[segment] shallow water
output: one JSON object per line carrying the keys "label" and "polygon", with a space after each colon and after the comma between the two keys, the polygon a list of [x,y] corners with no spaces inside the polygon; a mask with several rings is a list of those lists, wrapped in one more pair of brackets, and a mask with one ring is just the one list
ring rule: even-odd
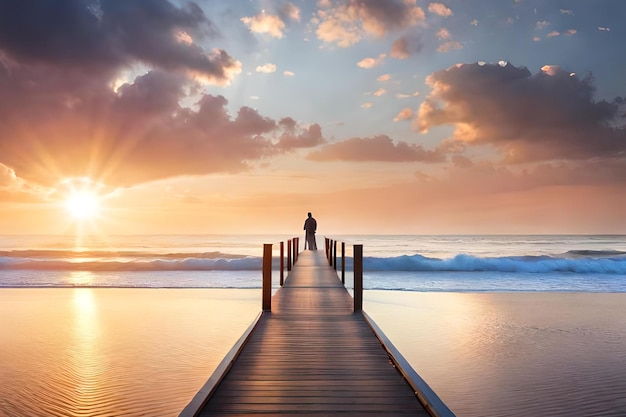
{"label": "shallow water", "polygon": [[205,382],[226,353],[258,314],[261,294],[259,290],[119,289],[54,289],[0,289],[0,381],[0,416],[176,416]]}
{"label": "shallow water", "polygon": [[415,369],[459,417],[502,417],[543,416],[547,417],[594,416],[626,416],[626,294],[550,293],[514,293],[480,294],[396,292],[367,291],[364,307]]}
{"label": "shallow water", "polygon": [[[0,289],[0,416],[176,416],[184,408],[260,310],[260,290],[230,289],[167,289],[63,288],[13,289]],[[363,306],[416,370],[459,417],[506,417],[625,416],[626,408],[626,294],[586,293],[427,293],[394,291],[365,291]]]}

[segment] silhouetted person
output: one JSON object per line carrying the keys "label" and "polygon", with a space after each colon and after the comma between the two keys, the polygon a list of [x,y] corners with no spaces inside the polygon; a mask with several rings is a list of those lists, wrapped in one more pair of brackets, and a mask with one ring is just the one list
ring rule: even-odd
{"label": "silhouetted person", "polygon": [[308,242],[308,250],[317,250],[315,235],[317,226],[317,222],[312,216],[310,211],[306,220],[304,224],[304,230],[306,231],[305,248],[306,250],[306,245]]}

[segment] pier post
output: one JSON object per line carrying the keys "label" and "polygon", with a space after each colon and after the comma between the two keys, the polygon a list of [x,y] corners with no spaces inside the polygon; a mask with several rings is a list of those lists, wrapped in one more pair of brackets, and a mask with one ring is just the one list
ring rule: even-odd
{"label": "pier post", "polygon": [[329,246],[329,254],[328,261],[330,266],[332,266],[333,254],[333,246],[334,240],[332,239],[330,239]]}
{"label": "pier post", "polygon": [[345,242],[342,241],[341,246],[342,267],[341,274],[342,283],[345,287]]}
{"label": "pier post", "polygon": [[262,297],[262,311],[271,311],[271,301],[272,279],[272,244],[264,244],[263,259],[263,274]]}
{"label": "pier post", "polygon": [[299,237],[295,237],[294,239],[295,243],[294,248],[294,256],[296,262],[299,255]]}
{"label": "pier post", "polygon": [[333,265],[335,272],[337,269],[337,241],[334,242],[333,261]]}
{"label": "pier post", "polygon": [[362,311],[363,305],[363,245],[362,244],[358,245],[354,245],[354,251],[353,255],[354,265],[354,312],[358,312]]}
{"label": "pier post", "polygon": [[284,243],[282,240],[280,243],[280,286],[282,287],[284,283]]}
{"label": "pier post", "polygon": [[290,238],[287,242],[287,271],[291,271],[292,261],[292,254],[291,256],[292,248],[292,242]]}
{"label": "pier post", "polygon": [[328,260],[329,256],[329,238],[325,237],[325,251],[326,257]]}

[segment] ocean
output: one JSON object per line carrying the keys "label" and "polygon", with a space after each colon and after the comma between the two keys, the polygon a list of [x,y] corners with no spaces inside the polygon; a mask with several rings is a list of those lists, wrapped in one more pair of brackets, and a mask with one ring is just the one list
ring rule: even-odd
{"label": "ocean", "polygon": [[[284,235],[153,235],[145,236],[3,236],[0,243],[0,416],[175,416],[187,404],[261,308],[261,256],[263,243],[274,243],[274,290],[278,289],[279,242],[293,237]],[[328,237],[346,242],[347,288],[351,290],[352,244],[364,245],[364,307],[415,369],[459,417],[578,416],[625,416],[626,408],[626,236],[460,236],[345,235]],[[317,248],[325,248],[320,234]]]}
{"label": "ocean", "polygon": [[[364,245],[364,288],[372,290],[475,292],[488,291],[551,291],[626,292],[626,236],[363,236],[330,236],[335,240],[346,243],[346,268],[350,271],[352,244]],[[262,248],[264,243],[274,243],[274,270],[278,269],[279,243],[293,236],[227,235],[151,235],[93,237],[78,239],[71,236],[8,236],[0,239],[0,287],[81,287],[194,288],[258,288],[262,284],[258,273],[262,264]],[[318,235],[318,248],[323,248],[323,238]]]}

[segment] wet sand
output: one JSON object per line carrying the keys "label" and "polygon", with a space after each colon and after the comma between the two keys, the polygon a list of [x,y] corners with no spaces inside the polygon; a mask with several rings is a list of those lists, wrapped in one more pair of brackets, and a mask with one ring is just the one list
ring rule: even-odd
{"label": "wet sand", "polygon": [[[33,415],[176,416],[208,378],[220,360],[260,311],[260,290],[194,289],[58,289],[4,289],[0,289],[0,381],[0,416]],[[420,374],[459,417],[520,416],[626,416],[626,294],[556,293],[509,293],[487,294],[366,291],[363,306]]]}

